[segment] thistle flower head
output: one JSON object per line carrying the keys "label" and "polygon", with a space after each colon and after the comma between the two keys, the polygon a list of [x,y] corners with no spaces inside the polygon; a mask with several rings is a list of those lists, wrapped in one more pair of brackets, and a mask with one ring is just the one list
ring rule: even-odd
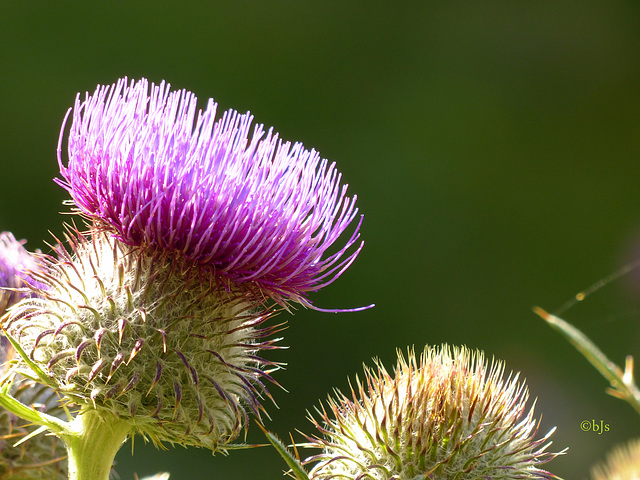
{"label": "thistle flower head", "polygon": [[605,463],[597,465],[592,469],[592,474],[591,478],[594,480],[635,480],[640,478],[640,440],[636,439],[622,446],[616,447],[612,452],[607,455],[607,459]]}
{"label": "thistle flower head", "polygon": [[[255,310],[255,305],[240,291],[230,290],[217,284],[215,276],[189,269],[183,272],[175,262],[123,243],[106,234],[94,232],[87,236],[73,231],[68,237],[69,247],[56,246],[57,257],[43,257],[41,269],[36,278],[44,287],[14,307],[5,323],[5,328],[19,343],[35,364],[48,373],[57,390],[83,408],[107,412],[127,421],[141,433],[157,443],[165,441],[218,449],[236,438],[246,423],[245,407],[259,413],[261,397],[267,393],[262,381],[270,378],[265,369],[274,365],[258,356],[258,351],[275,347],[265,338],[272,330],[261,325],[270,313]],[[30,367],[23,363],[25,374]]]}
{"label": "thistle flower head", "polygon": [[4,314],[7,308],[16,303],[22,298],[27,295],[25,287],[25,281],[30,279],[29,271],[37,268],[37,262],[34,256],[27,251],[23,246],[24,242],[17,241],[12,233],[3,231],[0,235],[0,317]]}
{"label": "thistle flower head", "polygon": [[253,116],[229,110],[216,120],[216,103],[209,99],[205,110],[197,111],[195,95],[185,90],[171,92],[168,84],[151,85],[144,79],[131,83],[125,78],[110,86],[99,86],[92,95],[76,99],[68,142],[68,165],[63,164],[60,145],[58,156],[62,180],[57,181],[68,191],[79,210],[128,245],[174,254],[201,265],[212,267],[223,278],[267,295],[279,303],[294,301],[310,306],[307,294],[331,283],[354,261],[362,246],[358,241],[359,222],[347,240],[340,243],[338,239],[357,216],[356,197],[348,198],[340,173],[314,150],[306,150],[302,144],[282,141],[272,129],[265,132],[263,125],[252,126]]}
{"label": "thistle flower head", "polygon": [[309,438],[311,447],[323,449],[321,453],[307,459],[306,464],[314,464],[310,472],[310,479],[333,479],[410,480],[416,478],[443,479],[548,479],[557,477],[537,467],[556,455],[544,452],[549,434],[541,439],[534,439],[537,429],[532,407],[527,413],[526,404],[528,395],[526,387],[518,382],[517,375],[504,378],[504,365],[499,362],[486,363],[482,353],[444,345],[439,348],[426,348],[418,360],[411,351],[406,361],[400,354],[394,377],[378,362],[376,370],[365,369],[365,382],[357,381],[357,389],[352,389],[352,399],[340,393],[328,401],[329,412],[322,407],[320,421],[312,419],[322,436]]}

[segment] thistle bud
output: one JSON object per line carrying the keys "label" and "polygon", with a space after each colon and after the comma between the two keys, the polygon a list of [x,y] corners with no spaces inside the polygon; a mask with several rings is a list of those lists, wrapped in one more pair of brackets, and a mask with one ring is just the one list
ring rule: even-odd
{"label": "thistle bud", "polygon": [[193,268],[184,270],[172,259],[121,242],[106,234],[69,232],[66,249],[61,242],[56,247],[56,257],[43,256],[41,270],[35,277],[44,287],[33,287],[35,294],[13,308],[5,326],[34,363],[47,373],[58,390],[79,406],[113,414],[156,442],[166,441],[215,449],[222,447],[237,436],[246,423],[245,406],[258,413],[262,396],[267,393],[262,381],[270,378],[266,368],[274,365],[258,356],[258,351],[273,348],[273,340],[264,340],[272,330],[261,326],[270,313],[256,308],[255,301],[242,290],[218,283],[213,272]]}
{"label": "thistle bud", "polygon": [[556,455],[545,451],[550,433],[539,439],[534,439],[537,429],[533,407],[527,412],[527,388],[518,381],[518,375],[509,375],[505,380],[503,363],[494,361],[487,365],[482,353],[445,345],[439,348],[426,348],[418,360],[411,350],[406,360],[400,354],[394,377],[378,362],[375,369],[365,368],[365,382],[358,380],[350,398],[338,392],[336,397],[328,400],[328,412],[324,407],[320,410],[321,420],[311,419],[322,436],[309,437],[309,447],[322,449],[321,453],[307,459],[305,463],[311,465],[310,476],[311,480],[332,479],[410,480],[415,478],[444,479],[548,479],[556,477],[538,467]]}
{"label": "thistle bud", "polygon": [[636,439],[624,445],[615,448],[607,456],[606,462],[596,465],[592,470],[591,478],[594,480],[634,480],[640,478],[640,440]]}

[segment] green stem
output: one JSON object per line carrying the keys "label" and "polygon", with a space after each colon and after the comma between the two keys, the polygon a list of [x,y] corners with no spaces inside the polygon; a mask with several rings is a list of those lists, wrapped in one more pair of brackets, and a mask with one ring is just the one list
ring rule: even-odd
{"label": "green stem", "polygon": [[614,363],[585,335],[578,329],[562,319],[551,314],[536,306],[533,311],[542,318],[553,328],[560,332],[610,383],[611,387],[607,392],[628,402],[640,414],[640,391],[635,383],[633,368],[633,360],[632,356],[627,356],[626,363],[624,371]]}
{"label": "green stem", "polygon": [[116,454],[132,429],[131,424],[111,414],[94,410],[88,410],[76,416],[68,431],[61,435],[67,446],[69,476],[69,480],[108,480],[112,465]]}

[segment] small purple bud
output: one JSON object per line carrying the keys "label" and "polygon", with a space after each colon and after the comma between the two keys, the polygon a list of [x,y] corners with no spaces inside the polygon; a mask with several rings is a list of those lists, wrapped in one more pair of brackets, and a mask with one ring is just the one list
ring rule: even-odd
{"label": "small purple bud", "polygon": [[204,111],[197,110],[195,94],[184,90],[171,92],[169,83],[150,84],[144,79],[130,82],[125,78],[110,86],[98,86],[94,94],[76,98],[68,142],[68,164],[64,166],[61,151],[64,123],[60,138],[58,157],[62,178],[56,181],[67,190],[80,211],[124,243],[171,255],[213,270],[221,278],[284,304],[293,301],[311,307],[307,294],[331,283],[355,260],[364,243],[358,241],[361,216],[345,241],[338,240],[358,216],[355,197],[346,197],[347,185],[341,184],[341,173],[314,150],[308,150],[300,143],[285,142],[271,129],[265,130],[262,124],[252,126],[253,116],[229,110],[216,120],[216,104],[210,98]]}
{"label": "small purple bud", "polygon": [[30,294],[26,289],[25,282],[34,283],[29,271],[38,269],[37,259],[23,247],[24,241],[17,241],[12,233],[3,231],[0,235],[0,316],[2,316],[8,308]]}

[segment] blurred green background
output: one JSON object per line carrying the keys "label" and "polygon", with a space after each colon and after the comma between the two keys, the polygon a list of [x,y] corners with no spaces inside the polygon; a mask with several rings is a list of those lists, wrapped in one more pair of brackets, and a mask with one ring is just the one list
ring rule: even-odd
{"label": "blurred green background", "polygon": [[[611,446],[640,435],[640,419],[628,405],[605,394],[606,382],[578,353],[530,311],[535,304],[553,311],[582,289],[635,258],[640,249],[640,5],[632,0],[538,0],[502,2],[373,2],[215,1],[3,2],[0,8],[0,146],[0,227],[28,240],[28,248],[45,248],[51,232],[60,234],[65,193],[51,181],[57,175],[56,148],[61,121],[76,94],[125,76],[168,82],[196,93],[202,102],[212,96],[223,107],[252,112],[257,120],[337,162],[365,217],[362,234],[367,244],[356,263],[339,281],[311,298],[316,305],[328,308],[353,307],[375,302],[376,308],[362,313],[325,314],[304,309],[290,317],[283,344],[291,347],[271,356],[289,365],[276,378],[289,391],[271,390],[279,408],[270,405],[267,426],[284,438],[297,429],[312,433],[306,414],[335,387],[343,389],[373,356],[392,366],[396,348],[446,342],[485,350],[525,376],[542,418],[541,432],[557,425],[553,448],[570,450],[547,467],[567,479],[585,478],[593,462],[602,458]],[[134,458],[126,445],[116,459],[122,480],[167,469],[175,480],[200,478],[279,479],[285,466],[273,450],[265,448],[212,457],[208,451],[178,448],[160,452],[137,438]],[[602,289],[563,315],[593,338],[618,363],[639,351],[640,275],[630,274]],[[581,420],[609,423],[611,431],[601,434],[580,431]],[[260,430],[251,427],[248,441],[263,442]]]}

